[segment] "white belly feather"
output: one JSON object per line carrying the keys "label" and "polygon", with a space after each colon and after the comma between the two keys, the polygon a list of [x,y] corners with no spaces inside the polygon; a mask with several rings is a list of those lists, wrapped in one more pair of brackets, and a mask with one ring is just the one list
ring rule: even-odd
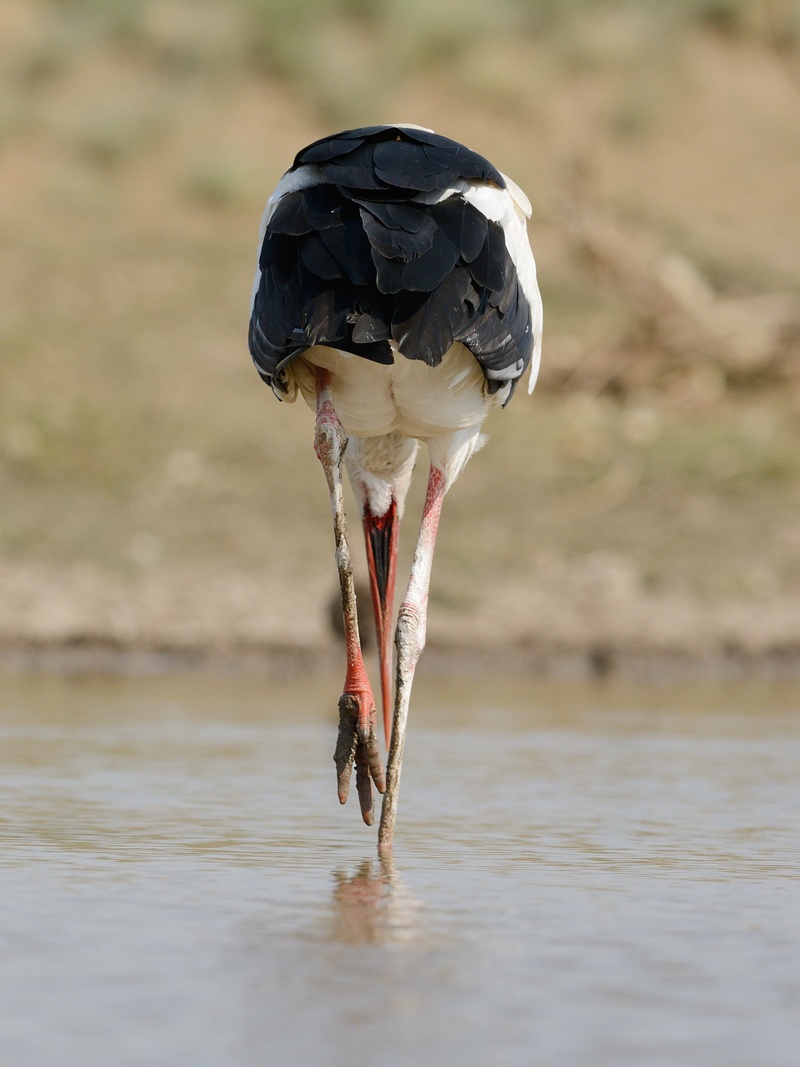
{"label": "white belly feather", "polygon": [[313,366],[327,369],[331,375],[331,386],[335,410],[347,435],[358,437],[373,437],[393,433],[423,440],[445,433],[480,425],[491,408],[502,402],[502,396],[488,392],[482,370],[474,356],[462,344],[453,344],[438,367],[430,367],[421,361],[408,359],[398,354],[393,365],[378,364],[367,359],[322,346],[312,347],[287,366],[290,390],[288,399],[295,399],[298,388],[313,411],[317,408]]}

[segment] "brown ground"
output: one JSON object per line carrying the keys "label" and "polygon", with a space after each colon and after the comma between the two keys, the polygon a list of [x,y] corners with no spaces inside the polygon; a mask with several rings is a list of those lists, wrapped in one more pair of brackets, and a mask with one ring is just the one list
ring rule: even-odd
{"label": "brown ground", "polygon": [[[133,580],[80,564],[69,568],[17,564],[0,570],[4,594],[0,616],[0,664],[16,668],[75,670],[159,670],[194,667],[292,675],[338,669],[342,658],[329,623],[329,609],[335,593],[329,584],[292,582],[225,569],[172,568]],[[644,591],[624,557],[599,552],[575,565],[543,569],[531,584],[508,583],[477,599],[470,612],[433,603],[424,669],[440,673],[480,671],[548,672],[570,676],[603,675],[614,672],[653,677],[706,674],[735,675],[751,670],[783,677],[800,675],[800,605],[796,596],[773,596],[755,601],[732,599],[712,603],[690,594]]]}
{"label": "brown ground", "polygon": [[[488,426],[491,439],[447,500],[431,598],[428,669],[508,666],[573,671],[651,668],[800,671],[800,85],[795,4],[697,4],[697,17],[668,20],[649,5],[588,4],[576,18],[502,31],[465,3],[476,22],[429,57],[395,25],[330,11],[310,38],[284,26],[286,48],[252,61],[252,4],[7,2],[0,9],[0,295],[0,643],[5,663],[100,666],[204,662],[286,670],[327,668],[338,659],[327,616],[335,585],[325,486],[312,451],[308,411],[277,405],[249,365],[244,343],[256,228],[265,197],[298,147],[333,128],[401,118],[432,126],[484,152],[528,190],[535,208],[531,227],[546,307],[544,370],[534,398],[520,397]],[[291,49],[301,39],[335,58],[334,68],[304,66]],[[418,488],[406,524],[406,566],[419,505]]]}

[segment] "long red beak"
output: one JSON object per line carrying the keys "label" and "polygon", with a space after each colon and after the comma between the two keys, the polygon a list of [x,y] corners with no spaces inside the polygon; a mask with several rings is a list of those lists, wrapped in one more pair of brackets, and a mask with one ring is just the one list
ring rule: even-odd
{"label": "long red beak", "polygon": [[396,504],[393,499],[388,509],[382,516],[371,515],[367,506],[363,518],[363,524],[380,663],[381,689],[386,742],[388,747],[390,737],[392,705],[393,632],[392,628],[397,552],[400,522],[397,513]]}

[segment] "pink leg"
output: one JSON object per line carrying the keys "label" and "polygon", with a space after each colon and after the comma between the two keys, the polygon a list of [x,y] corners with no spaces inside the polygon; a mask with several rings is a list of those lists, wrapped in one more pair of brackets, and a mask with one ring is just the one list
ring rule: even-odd
{"label": "pink leg", "polygon": [[342,599],[347,661],[343,694],[339,702],[339,731],[334,760],[336,764],[339,800],[343,804],[347,800],[352,770],[355,764],[357,789],[363,820],[370,826],[373,821],[372,781],[380,793],[385,790],[385,780],[377,742],[375,701],[363,661],[358,625],[352,567],[347,534],[342,485],[342,462],[347,439],[333,407],[328,371],[317,370],[317,417],[315,439],[315,450],[324,470],[329,489],[334,527],[336,557]]}
{"label": "pink leg", "polygon": [[396,687],[392,734],[387,767],[387,779],[379,830],[379,850],[389,849],[392,845],[396,816],[397,798],[401,772],[410,695],[416,665],[425,644],[428,597],[432,562],[443,500],[447,487],[443,472],[435,466],[431,466],[419,535],[406,596],[399,610],[396,633],[397,662]]}

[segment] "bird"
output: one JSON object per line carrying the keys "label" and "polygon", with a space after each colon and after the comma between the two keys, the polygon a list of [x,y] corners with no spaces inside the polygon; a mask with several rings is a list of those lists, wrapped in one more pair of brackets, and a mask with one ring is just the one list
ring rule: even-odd
{"label": "bird", "polygon": [[[281,401],[304,400],[316,415],[314,448],[325,474],[330,498],[346,646],[346,668],[334,758],[339,802],[346,803],[354,766],[361,816],[368,826],[374,822],[373,786],[383,797],[378,837],[379,852],[392,848],[411,690],[417,663],[425,645],[430,575],[443,499],[485,437],[481,428],[489,411],[506,406],[526,372],[531,393],[539,371],[543,312],[527,225],[532,206],[520,188],[482,155],[425,127],[404,123],[349,129],[318,140],[299,151],[269,199],[261,221],[250,309],[248,348],[259,375]],[[378,744],[376,703],[362,654],[343,494],[343,466],[353,488],[363,528],[378,649],[382,707],[388,757],[385,771]],[[396,616],[392,648],[397,549],[405,502],[421,441],[428,447],[429,471],[422,515],[408,586]]]}

